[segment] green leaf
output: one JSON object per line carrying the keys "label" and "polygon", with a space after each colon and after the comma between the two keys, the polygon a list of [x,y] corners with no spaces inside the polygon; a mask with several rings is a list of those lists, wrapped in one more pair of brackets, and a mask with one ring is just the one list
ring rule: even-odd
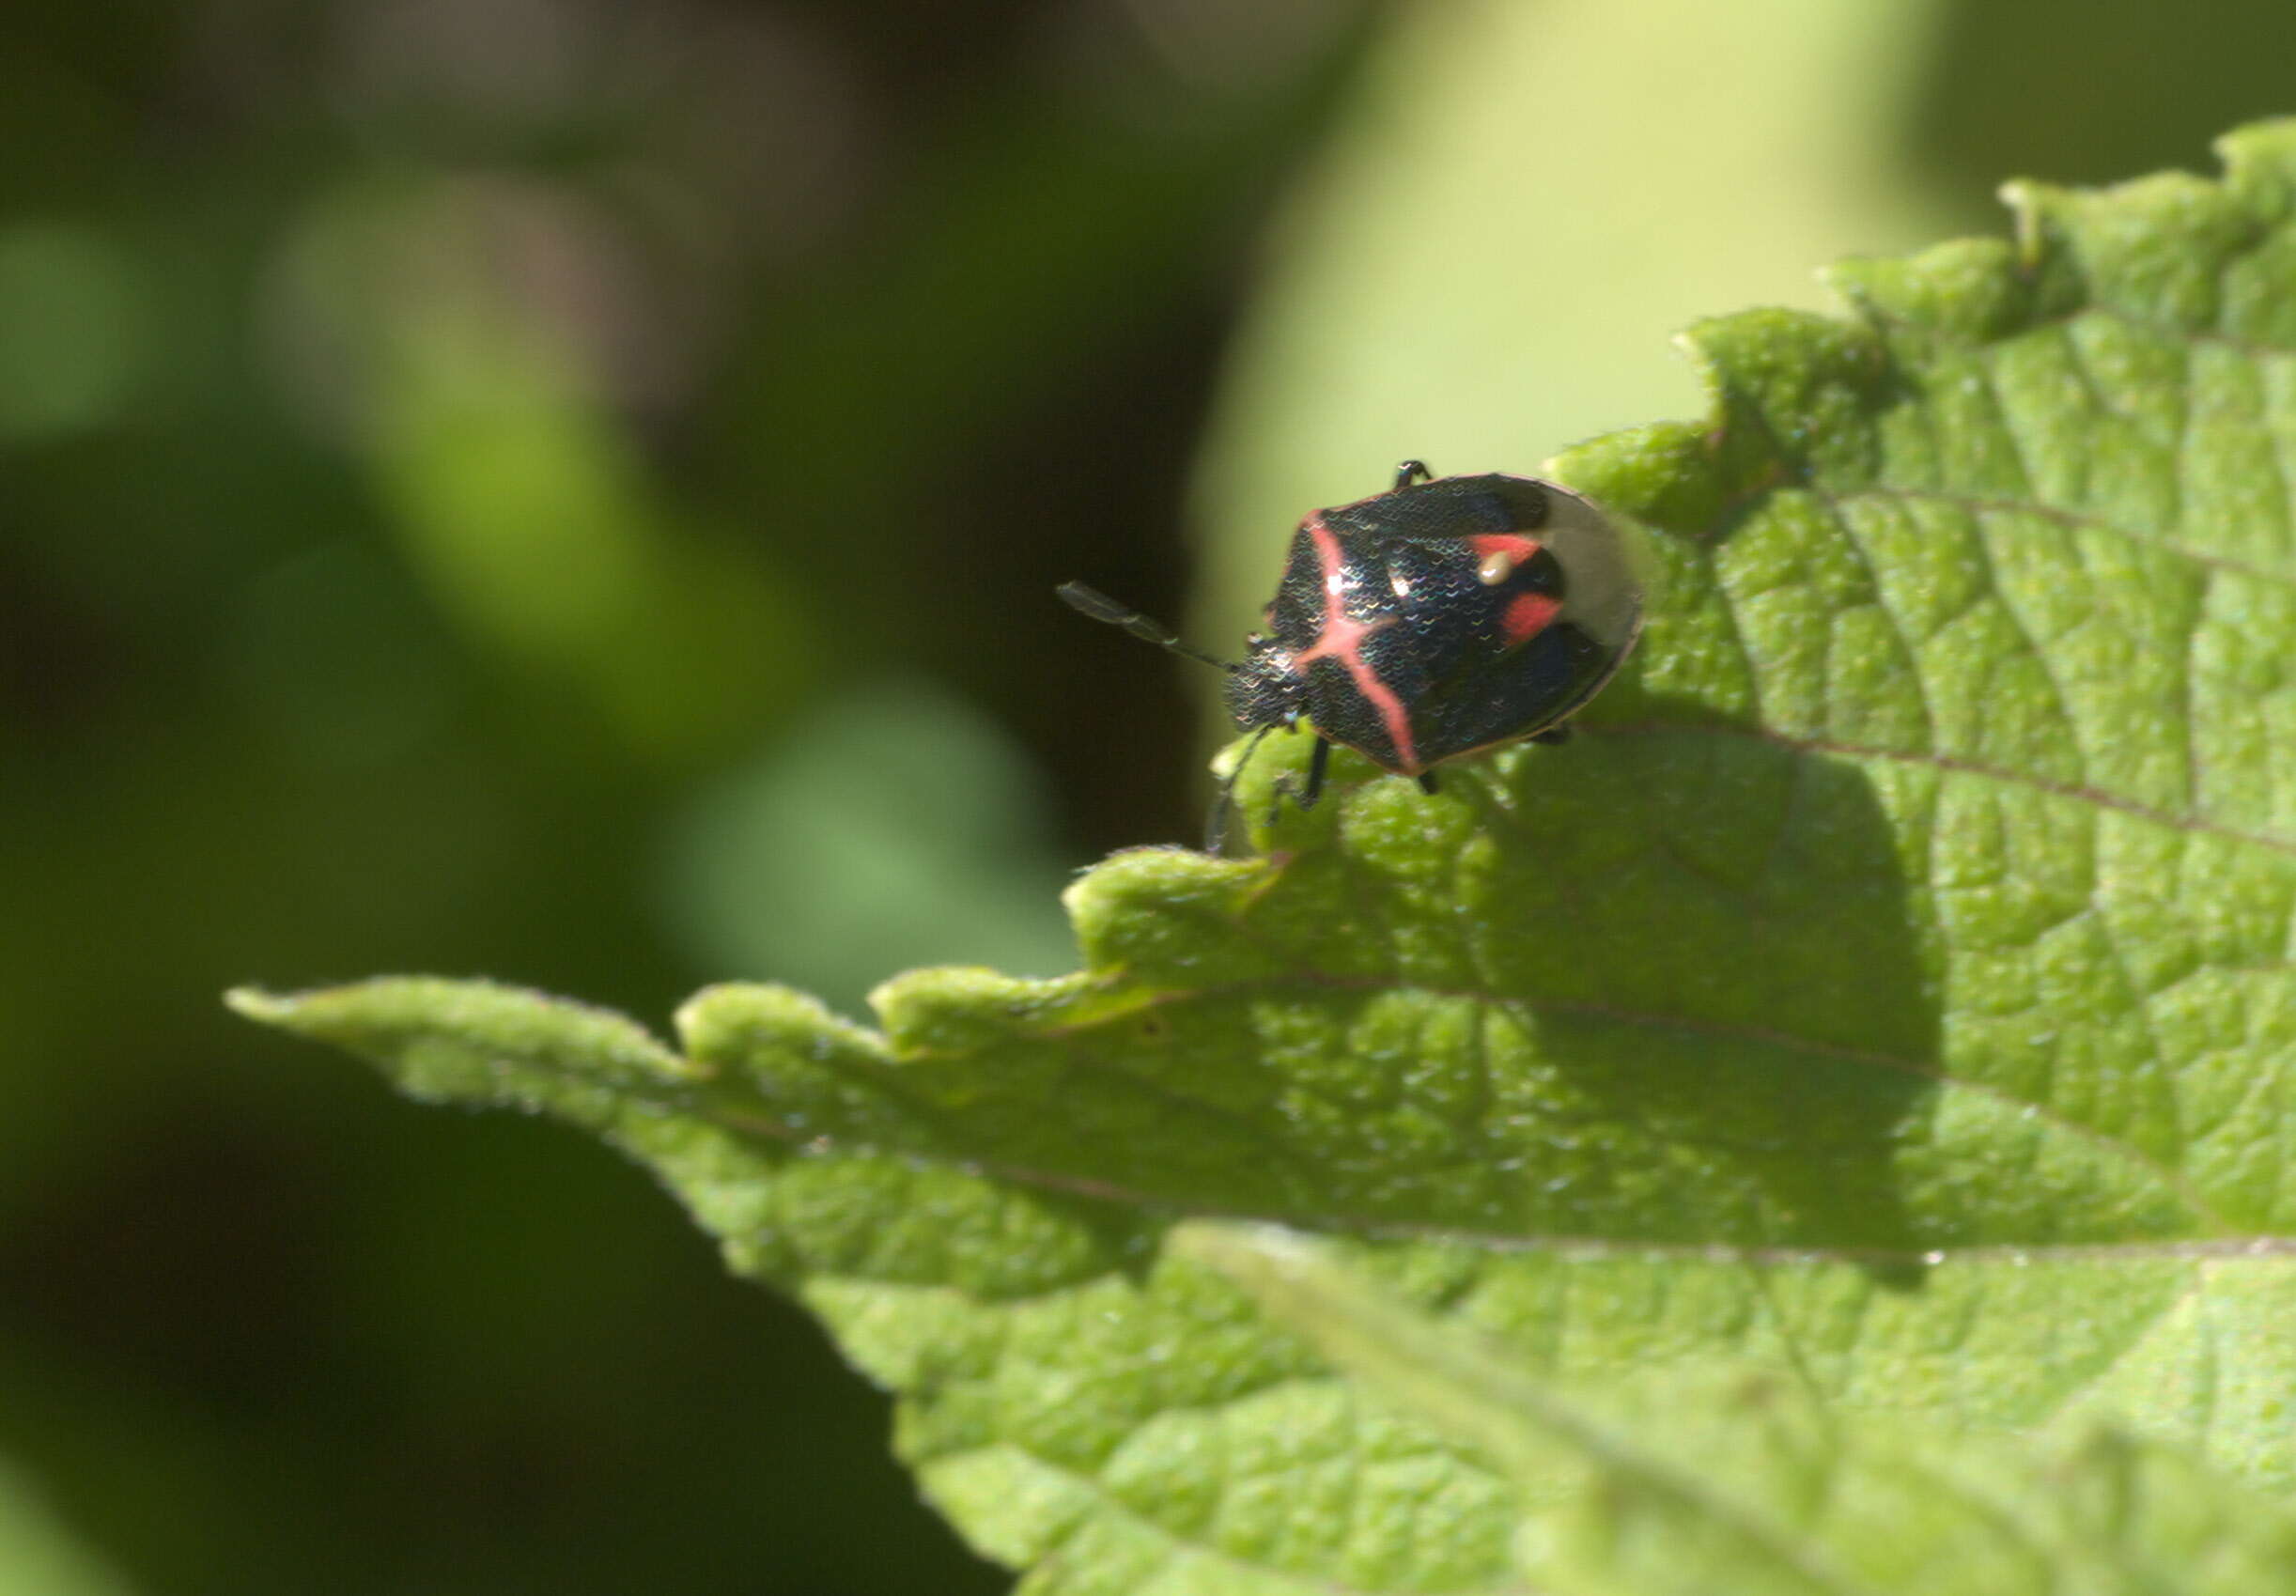
{"label": "green leaf", "polygon": [[[1646,643],[1566,748],[1521,748],[1462,767],[1435,799],[1347,759],[1325,805],[1262,829],[1249,860],[1155,848],[1115,856],[1069,890],[1083,969],[1053,983],[928,969],[880,987],[875,1031],[776,987],[719,987],[686,1007],[675,1054],[612,1017],[502,988],[397,981],[242,1007],[373,1057],[417,1092],[538,1108],[587,1123],[655,1168],[743,1270],[796,1291],[902,1402],[899,1446],[936,1499],[986,1553],[1032,1571],[1032,1591],[1477,1590],[1518,1585],[1512,1549],[1613,1513],[1619,1546],[1575,1567],[1617,1588],[1661,1588],[1709,1528],[1667,1503],[1616,1520],[1613,1467],[1587,1441],[1510,1449],[1394,1411],[1164,1236],[1176,1216],[1247,1218],[1343,1235],[1380,1291],[1481,1337],[1529,1388],[1624,1390],[1638,1449],[1683,1479],[1743,1450],[1794,1452],[1772,1418],[1714,1396],[1754,1370],[1793,1395],[1807,1479],[1896,1500],[1921,1468],[1999,1480],[2014,1524],[2053,1470],[2173,1518],[2200,1513],[2215,1474],[2270,1491],[2296,1482],[2288,1394],[2296,1376],[2296,1178],[2284,1079],[2296,1057],[2296,695],[2283,658],[2296,621],[2288,456],[2296,451],[2296,123],[2228,138],[2226,178],[2158,178],[2099,194],[2014,189],[2020,237],[1839,269],[1850,319],[1760,311],[1689,334],[1714,413],[1595,441],[1553,466],[1643,535],[1654,579]],[[1917,1518],[1902,1567],[1950,1566],[1974,1506]],[[1832,1533],[1766,1482],[1745,1487],[1800,1557]],[[2050,1423],[2142,1438],[2058,1450],[2023,1438]],[[1260,814],[1296,739],[1246,777],[1244,812]],[[2183,1530],[2133,1530],[2131,1557],[2175,1556]],[[2067,1501],[2045,1534],[2077,1547],[2092,1509]]]}
{"label": "green leaf", "polygon": [[133,1596],[136,1588],[100,1559],[45,1500],[35,1480],[12,1462],[0,1462],[0,1590],[52,1596]]}
{"label": "green leaf", "polygon": [[1353,1278],[1325,1249],[1284,1232],[1195,1225],[1175,1232],[1172,1247],[1222,1269],[1342,1370],[1531,1487],[1544,1484],[1559,1462],[1586,1477],[1564,1511],[1531,1520],[1515,1551],[1535,1588],[1558,1592],[1673,1591],[1699,1596],[1720,1590],[1821,1596],[1910,1590],[2056,1593],[2249,1592],[2282,1588],[2296,1569],[2296,1519],[2269,1498],[2229,1486],[2180,1450],[2092,1423],[2038,1448],[1969,1441],[1889,1418],[1829,1410],[1806,1387],[1765,1372],[1709,1368],[1627,1392],[1568,1390]]}

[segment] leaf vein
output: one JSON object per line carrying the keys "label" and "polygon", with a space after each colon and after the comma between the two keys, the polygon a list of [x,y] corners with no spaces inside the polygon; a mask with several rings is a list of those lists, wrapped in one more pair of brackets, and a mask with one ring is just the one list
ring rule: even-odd
{"label": "leaf vein", "polygon": [[2175,830],[2296,856],[2296,840],[2240,829],[2195,816],[2178,815],[2095,787],[2069,783],[1945,753],[1914,752],[1790,734],[1764,727],[1729,723],[1724,721],[1649,721],[1588,724],[1583,732],[1595,736],[1725,736],[1753,739],[1797,752],[1895,764],[1965,775],[2024,788],[2119,813]]}

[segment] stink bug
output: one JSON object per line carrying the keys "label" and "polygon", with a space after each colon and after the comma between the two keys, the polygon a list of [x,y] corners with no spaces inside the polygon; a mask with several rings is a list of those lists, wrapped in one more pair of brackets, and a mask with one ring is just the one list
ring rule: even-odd
{"label": "stink bug", "polygon": [[[1294,535],[1281,581],[1241,660],[1225,661],[1188,646],[1153,621],[1077,582],[1062,586],[1059,596],[1081,612],[1227,673],[1225,704],[1240,731],[1254,734],[1246,760],[1268,732],[1310,720],[1317,736],[1299,805],[1312,806],[1325,784],[1331,743],[1341,743],[1435,793],[1437,764],[1512,740],[1565,741],[1568,719],[1610,678],[1632,648],[1641,624],[1640,590],[1619,532],[1591,503],[1552,483],[1501,473],[1437,478],[1415,459],[1399,467],[1390,491],[1308,516]],[[1230,775],[1211,817],[1209,851],[1218,851],[1235,773]]]}

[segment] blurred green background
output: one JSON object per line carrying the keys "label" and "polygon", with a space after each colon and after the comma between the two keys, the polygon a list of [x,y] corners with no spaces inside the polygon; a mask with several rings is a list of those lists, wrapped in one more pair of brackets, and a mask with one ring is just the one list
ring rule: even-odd
{"label": "blurred green background", "polygon": [[1055,974],[1073,959],[1054,896],[1068,872],[1113,847],[1196,834],[1203,680],[1050,601],[1070,576],[1232,640],[1302,510],[1370,492],[1406,453],[1448,470],[1527,469],[1577,436],[1699,406],[1665,338],[1690,317],[1755,302],[1819,303],[1810,267],[1995,225],[1991,191],[2008,174],[2091,181],[2207,160],[2206,139],[2239,119],[2296,108],[2296,16],[2284,4],[2039,0],[17,0],[0,24],[0,1592],[941,1592],[1003,1588],[921,1505],[886,1451],[887,1413],[794,1308],[727,1280],[667,1200],[609,1153],[545,1123],[408,1108],[355,1065],[232,1021],[215,994],[404,970],[491,974],[626,1008],[657,1025],[691,987],[728,977],[789,980],[856,1014],[876,979],[921,961]]}

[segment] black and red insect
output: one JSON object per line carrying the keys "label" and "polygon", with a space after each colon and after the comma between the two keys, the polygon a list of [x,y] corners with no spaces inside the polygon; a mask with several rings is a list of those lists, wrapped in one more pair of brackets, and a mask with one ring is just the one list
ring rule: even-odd
{"label": "black and red insect", "polygon": [[[1310,515],[1295,532],[1280,585],[1240,661],[1224,661],[1185,644],[1152,620],[1077,582],[1058,590],[1070,606],[1154,643],[1226,670],[1226,705],[1240,730],[1256,735],[1246,758],[1267,732],[1310,721],[1317,736],[1299,804],[1313,805],[1326,780],[1330,744],[1341,743],[1435,793],[1437,764],[1519,738],[1559,743],[1568,736],[1567,720],[1608,680],[1631,650],[1641,625],[1640,591],[1620,533],[1593,504],[1550,482],[1499,473],[1434,479],[1421,461],[1404,461],[1390,491]],[[1233,774],[1211,820],[1217,852]]]}

